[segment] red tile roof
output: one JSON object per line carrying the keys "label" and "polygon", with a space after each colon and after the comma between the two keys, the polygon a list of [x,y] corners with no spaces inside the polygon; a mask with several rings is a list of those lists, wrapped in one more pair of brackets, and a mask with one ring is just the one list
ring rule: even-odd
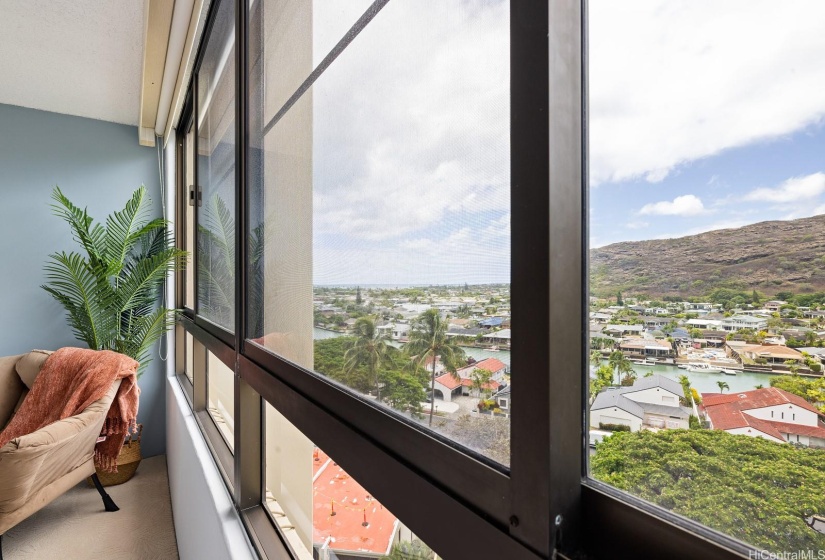
{"label": "red tile roof", "polygon": [[796,434],[825,438],[825,427],[818,427],[759,419],[746,412],[750,410],[786,404],[793,404],[810,411],[820,414],[816,408],[802,398],[777,388],[771,387],[745,392],[728,394],[702,393],[703,402],[702,407],[710,419],[714,429],[727,430],[746,427],[755,429],[778,439],[785,440],[784,433]]}
{"label": "red tile roof", "polygon": [[816,438],[825,439],[825,425],[821,422],[816,426],[801,425],[797,424],[782,422],[770,422],[775,425],[776,429],[782,433],[803,435]]}
{"label": "red tile roof", "polygon": [[725,394],[709,393],[702,393],[704,407],[713,406],[720,404],[735,402],[739,403],[738,408],[742,410],[747,410],[787,404],[794,404],[809,411],[819,414],[819,411],[812,405],[799,396],[795,395],[774,387],[765,388],[742,392]]}
{"label": "red tile roof", "polygon": [[340,467],[319,449],[317,457],[322,467],[315,469],[316,477],[313,482],[313,541],[320,544],[329,540],[329,547],[333,550],[368,553],[385,555],[389,553],[390,547],[398,527],[398,520]]}
{"label": "red tile roof", "polygon": [[[497,390],[501,386],[498,382],[494,380],[490,380],[489,382],[485,383],[482,387],[489,390]],[[461,378],[461,384],[466,387],[472,387],[473,383],[471,379]]]}
{"label": "red tile roof", "polygon": [[494,373],[498,371],[506,368],[506,366],[503,362],[496,358],[491,357],[477,362],[471,366],[473,369],[477,368],[481,369],[485,369]]}
{"label": "red tile roof", "polygon": [[448,372],[436,378],[435,381],[439,383],[451,391],[457,388],[462,384],[462,380],[453,376],[454,375]]}
{"label": "red tile roof", "polygon": [[458,369],[457,372],[462,378],[469,378],[474,369],[484,369],[494,373],[506,369],[507,366],[500,360],[496,358],[486,358],[486,359],[476,362],[468,366]]}

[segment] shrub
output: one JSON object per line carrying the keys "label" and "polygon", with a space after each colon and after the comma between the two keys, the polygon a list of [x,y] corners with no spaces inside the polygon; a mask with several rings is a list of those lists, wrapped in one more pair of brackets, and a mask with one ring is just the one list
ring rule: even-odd
{"label": "shrub", "polygon": [[614,432],[631,432],[630,426],[623,424],[599,423],[599,429],[602,430]]}

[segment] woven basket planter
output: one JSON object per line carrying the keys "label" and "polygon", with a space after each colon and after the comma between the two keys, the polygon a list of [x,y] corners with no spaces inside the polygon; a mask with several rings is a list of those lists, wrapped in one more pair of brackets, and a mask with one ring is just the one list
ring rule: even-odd
{"label": "woven basket planter", "polygon": [[[107,472],[96,469],[96,472],[100,481],[103,486],[112,486],[121,484],[130,480],[135,473],[142,459],[140,442],[142,430],[142,425],[138,424],[138,433],[131,435],[121,449],[117,459],[117,472]],[[86,483],[91,487],[95,486],[90,476]]]}

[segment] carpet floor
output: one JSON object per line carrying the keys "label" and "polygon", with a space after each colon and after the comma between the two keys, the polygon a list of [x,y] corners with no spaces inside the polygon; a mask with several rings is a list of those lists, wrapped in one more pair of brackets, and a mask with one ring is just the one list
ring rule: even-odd
{"label": "carpet floor", "polygon": [[133,479],[123,484],[105,488],[121,510],[117,512],[105,512],[99,493],[85,482],[73,488],[44,508],[8,531],[2,538],[4,560],[64,559],[69,560],[174,560],[179,559],[173,522],[165,455],[143,459]]}

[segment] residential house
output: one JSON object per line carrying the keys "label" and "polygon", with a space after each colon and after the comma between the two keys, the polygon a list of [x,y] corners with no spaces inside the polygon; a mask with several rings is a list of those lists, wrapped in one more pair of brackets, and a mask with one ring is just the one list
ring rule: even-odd
{"label": "residential house", "polygon": [[733,434],[761,437],[775,442],[789,442],[814,447],[825,447],[825,416],[812,405],[800,397],[774,387],[768,387],[744,392],[727,394],[715,393],[702,393],[703,401],[701,408],[713,429],[723,430]]}
{"label": "residential house", "polygon": [[501,412],[509,417],[511,413],[511,386],[509,385],[500,390],[492,396]]}
{"label": "residential house", "polygon": [[715,330],[721,328],[722,324],[722,320],[703,318],[696,318],[685,321],[685,326],[689,328],[694,329]]}
{"label": "residential house", "polygon": [[754,331],[760,331],[766,329],[768,325],[767,319],[760,317],[755,317],[739,314],[723,319],[721,325],[722,330],[729,332],[734,332],[743,329],[750,329]]}
{"label": "residential house", "polygon": [[607,389],[598,394],[590,409],[590,426],[597,429],[602,424],[628,425],[632,431],[638,431],[644,428],[689,428],[690,409],[680,406],[679,398],[683,396],[683,389],[679,383],[662,375],[653,376],[637,379],[633,386]]}
{"label": "residential house", "polygon": [[662,339],[656,339],[630,338],[621,340],[618,346],[621,351],[633,357],[654,358],[673,358],[675,354],[672,344],[666,340]]}
{"label": "residential house", "polygon": [[606,324],[610,320],[611,314],[599,312],[590,312],[590,321],[596,323]]}
{"label": "residential house", "polygon": [[765,364],[778,365],[784,365],[785,360],[796,360],[802,363],[803,359],[802,353],[795,349],[780,345],[740,344],[736,344],[735,341],[729,341],[726,345],[726,353],[731,356],[744,362],[751,360],[757,363],[761,363],[763,359]]}
{"label": "residential house", "polygon": [[511,329],[503,329],[487,334],[483,335],[484,341],[492,344],[510,346],[511,338]]}
{"label": "residential house", "polygon": [[618,337],[628,335],[635,335],[640,336],[645,331],[645,327],[641,325],[611,324],[604,326],[603,332],[608,335]]}
{"label": "residential house", "polygon": [[776,312],[780,311],[782,305],[786,305],[787,303],[786,301],[778,300],[773,300],[767,302],[763,304],[764,309],[771,312]]}

